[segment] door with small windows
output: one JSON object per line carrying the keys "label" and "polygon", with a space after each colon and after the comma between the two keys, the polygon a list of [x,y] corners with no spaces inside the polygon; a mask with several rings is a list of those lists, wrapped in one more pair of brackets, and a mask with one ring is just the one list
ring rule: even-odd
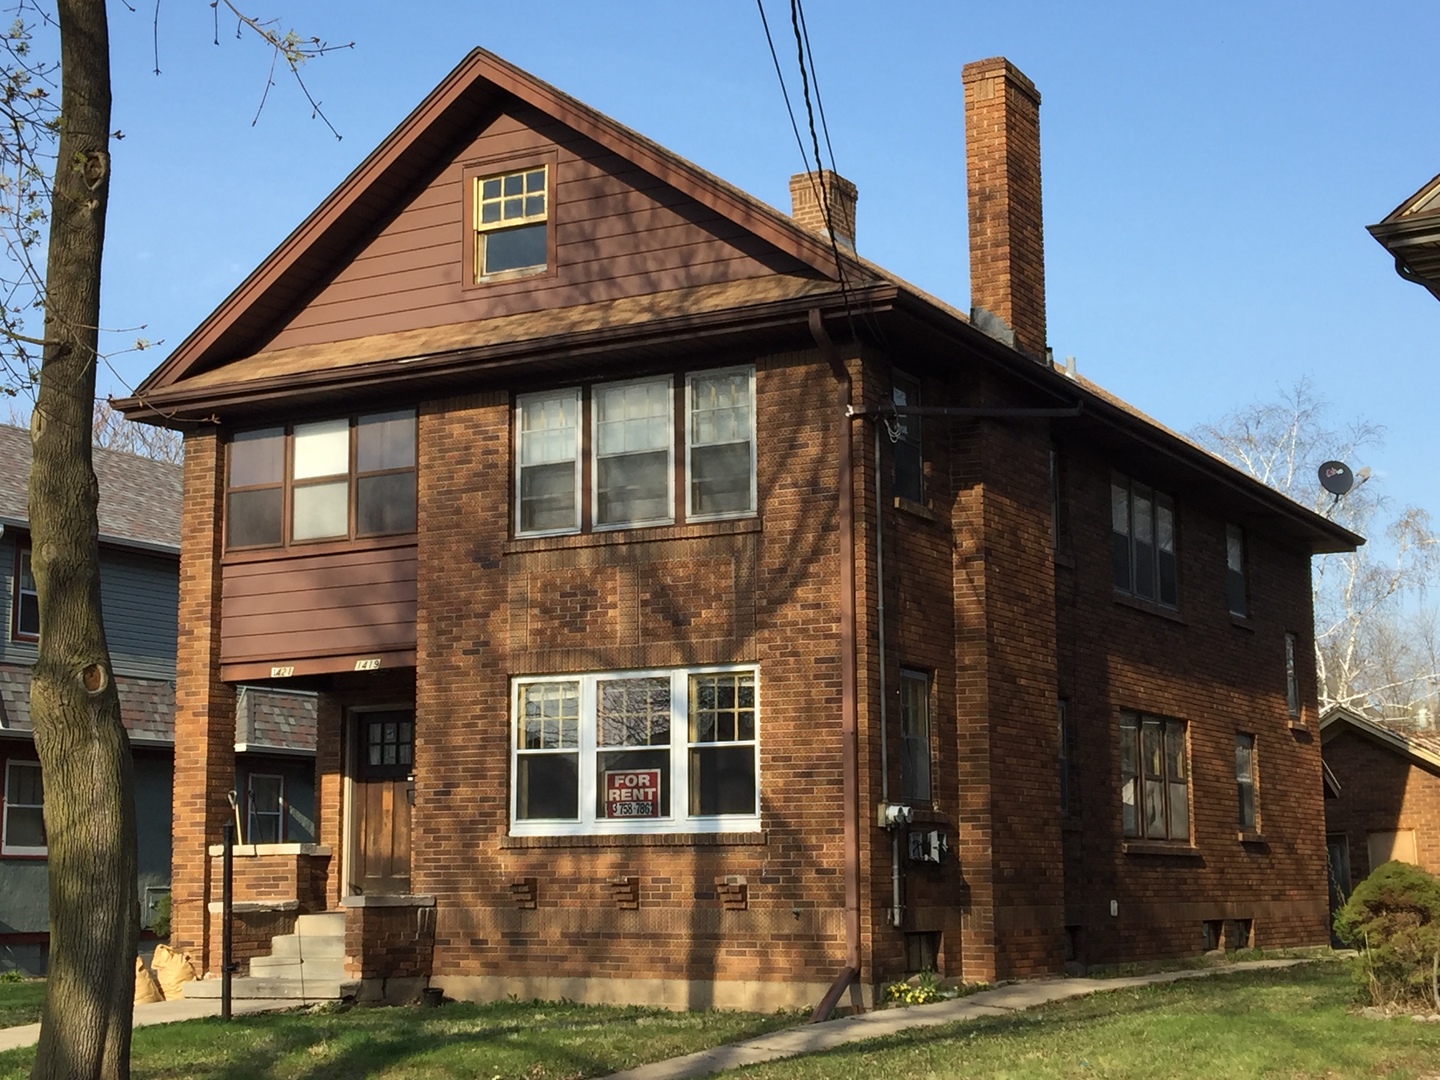
{"label": "door with small windows", "polygon": [[414,796],[414,712],[408,708],[357,712],[351,714],[352,752],[350,847],[350,871],[347,876],[348,892],[353,895],[401,895],[410,893],[411,833],[411,812]]}

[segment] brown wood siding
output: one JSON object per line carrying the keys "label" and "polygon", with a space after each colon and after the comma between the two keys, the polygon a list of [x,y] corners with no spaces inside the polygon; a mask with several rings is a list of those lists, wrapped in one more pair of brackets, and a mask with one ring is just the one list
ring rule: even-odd
{"label": "brown wood siding", "polygon": [[[276,349],[608,300],[800,269],[797,261],[774,252],[748,232],[556,121],[518,104],[513,113],[501,115],[422,191],[266,346]],[[550,272],[477,287],[463,282],[467,237],[464,226],[464,165],[476,161],[530,156],[550,151],[558,154],[550,219],[555,238],[556,266]]]}
{"label": "brown wood siding", "polygon": [[414,545],[324,554],[235,563],[224,567],[221,608],[221,664],[265,662],[278,664],[301,658],[336,657],[342,671],[355,656],[410,650],[415,647],[417,561]]}

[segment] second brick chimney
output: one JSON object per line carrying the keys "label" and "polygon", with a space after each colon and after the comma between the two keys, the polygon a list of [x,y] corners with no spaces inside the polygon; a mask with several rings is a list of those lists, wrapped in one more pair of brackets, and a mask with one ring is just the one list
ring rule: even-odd
{"label": "second brick chimney", "polygon": [[831,170],[822,170],[818,173],[803,173],[792,176],[789,184],[792,203],[792,218],[803,227],[828,239],[830,235],[821,198],[821,185],[829,202],[830,219],[833,223],[836,244],[843,250],[855,251],[855,223],[858,192],[854,184]]}
{"label": "second brick chimney", "polygon": [[972,306],[972,319],[980,328],[1038,359],[1045,357],[1046,331],[1039,128],[1040,94],[1029,79],[1004,58],[998,57],[967,64],[962,71],[964,85]]}

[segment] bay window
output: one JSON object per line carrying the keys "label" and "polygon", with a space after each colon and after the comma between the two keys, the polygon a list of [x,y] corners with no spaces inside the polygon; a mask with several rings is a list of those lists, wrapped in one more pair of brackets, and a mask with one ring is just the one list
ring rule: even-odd
{"label": "bay window", "polygon": [[309,422],[237,433],[229,445],[226,508],[226,547],[236,549],[413,533],[416,526],[416,417],[413,409]]}
{"label": "bay window", "polygon": [[586,833],[743,831],[759,828],[758,712],[756,671],[751,667],[640,672],[622,672],[524,678],[515,680],[512,764],[512,832],[517,835],[558,835]]}

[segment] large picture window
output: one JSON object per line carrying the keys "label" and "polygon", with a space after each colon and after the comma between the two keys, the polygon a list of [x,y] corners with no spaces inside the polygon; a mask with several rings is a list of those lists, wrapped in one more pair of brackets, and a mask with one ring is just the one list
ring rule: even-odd
{"label": "large picture window", "polygon": [[1182,721],[1126,712],[1120,721],[1122,814],[1124,835],[1128,837],[1184,841],[1189,839],[1188,751],[1185,725]]}
{"label": "large picture window", "polygon": [[703,832],[748,830],[759,828],[759,787],[757,674],[753,668],[611,673],[516,679],[514,687],[514,736],[512,758],[512,831],[518,835],[557,835],[593,832]]}
{"label": "large picture window", "polygon": [[1114,587],[1119,592],[1170,608],[1178,606],[1178,574],[1177,569],[1174,502],[1170,497],[1117,474],[1112,479],[1112,557]]}
{"label": "large picture window", "polygon": [[[755,474],[754,369],[749,367],[686,374],[682,383],[669,376],[519,395],[515,406],[515,532],[523,537],[668,524],[681,520],[705,521],[754,515],[757,502]],[[684,462],[684,494],[676,493],[678,461]],[[683,422],[683,446],[678,434]]]}
{"label": "large picture window", "polygon": [[37,761],[10,760],[6,763],[4,798],[3,839],[0,843],[0,852],[6,855],[43,856],[47,854],[47,840],[43,814],[44,790],[41,767]]}
{"label": "large picture window", "polygon": [[229,445],[226,515],[227,548],[236,549],[413,533],[416,526],[416,416],[412,409],[311,422],[237,433]]}

